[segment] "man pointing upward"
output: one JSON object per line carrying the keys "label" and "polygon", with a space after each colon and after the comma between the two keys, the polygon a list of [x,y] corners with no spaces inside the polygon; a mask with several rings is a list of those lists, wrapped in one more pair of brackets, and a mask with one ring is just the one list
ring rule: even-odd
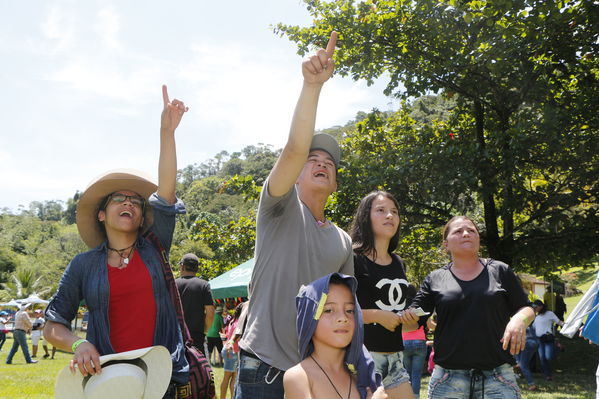
{"label": "man pointing upward", "polygon": [[302,71],[304,79],[302,90],[296,106],[287,142],[262,189],[257,218],[255,264],[251,278],[249,312],[245,332],[240,342],[241,352],[236,398],[283,398],[283,375],[285,370],[300,362],[295,324],[295,297],[301,285],[309,283],[329,273],[336,272],[353,275],[353,258],[350,238],[346,233],[325,218],[324,210],[327,199],[337,189],[336,174],[340,159],[340,150],[335,138],[325,134],[314,134],[317,105],[322,86],[332,75],[334,67],[332,59],[338,34],[332,31],[326,50],[322,48],[302,62]]}

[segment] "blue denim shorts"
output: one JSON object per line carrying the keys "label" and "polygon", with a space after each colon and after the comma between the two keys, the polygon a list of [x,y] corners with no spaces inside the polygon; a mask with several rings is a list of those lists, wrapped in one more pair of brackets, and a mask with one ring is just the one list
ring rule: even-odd
{"label": "blue denim shorts", "polygon": [[472,370],[456,370],[446,369],[438,365],[435,366],[429,382],[428,393],[428,399],[441,399],[450,398],[459,399],[463,398],[466,399],[470,398],[470,390],[472,386],[474,391],[472,397],[478,399],[520,399],[521,395],[512,366],[508,364],[504,364],[492,370],[482,370],[480,375]]}
{"label": "blue denim shorts", "polygon": [[221,353],[224,363],[223,367],[224,371],[231,372],[235,372],[237,371],[238,361],[238,357],[239,357],[238,353],[233,352],[231,351],[227,351],[224,347],[221,352]]}
{"label": "blue denim shorts", "polygon": [[409,383],[409,376],[403,365],[403,356],[402,352],[387,353],[377,352],[370,352],[371,355],[375,363],[376,372],[380,373],[383,378],[383,386],[387,389],[392,389],[406,382]]}

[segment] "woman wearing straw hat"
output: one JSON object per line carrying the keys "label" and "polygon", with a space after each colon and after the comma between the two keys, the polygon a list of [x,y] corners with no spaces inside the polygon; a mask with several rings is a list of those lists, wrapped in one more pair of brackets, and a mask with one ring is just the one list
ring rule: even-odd
{"label": "woman wearing straw hat", "polygon": [[[77,367],[83,376],[101,373],[100,356],[158,345],[167,347],[173,362],[171,384],[168,391],[174,398],[174,386],[188,383],[188,364],[184,354],[184,345],[175,310],[163,276],[159,253],[154,246],[143,234],[150,229],[168,252],[171,244],[176,215],[185,212],[184,204],[175,197],[177,165],[174,132],[187,109],[183,102],[175,99],[169,101],[167,87],[162,86],[164,107],[161,118],[158,185],[149,177],[135,170],[115,170],[107,172],[94,179],[80,198],[77,209],[77,226],[82,239],[92,249],[74,257],[63,274],[58,290],[47,308],[44,335],[50,343],[61,349],[75,352],[70,364],[72,373]],[[90,311],[86,340],[81,339],[70,330],[71,324],[83,299]]]}

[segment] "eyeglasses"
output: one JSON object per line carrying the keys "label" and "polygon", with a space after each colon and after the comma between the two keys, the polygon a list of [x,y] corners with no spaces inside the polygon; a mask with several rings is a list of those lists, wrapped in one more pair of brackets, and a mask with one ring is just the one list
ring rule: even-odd
{"label": "eyeglasses", "polygon": [[137,195],[127,195],[119,193],[114,193],[109,196],[109,200],[119,204],[124,202],[128,200],[135,206],[142,208],[143,208],[145,204],[145,199]]}

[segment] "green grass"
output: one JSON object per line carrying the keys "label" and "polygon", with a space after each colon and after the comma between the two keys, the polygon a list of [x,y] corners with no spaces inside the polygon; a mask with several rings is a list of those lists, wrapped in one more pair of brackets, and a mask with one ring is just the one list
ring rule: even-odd
{"label": "green grass", "polygon": [[[7,340],[4,345],[0,354],[0,397],[7,399],[54,398],[54,386],[56,377],[60,370],[67,365],[73,354],[64,353],[60,351],[56,352],[54,360],[41,358],[40,355],[44,354],[42,346],[38,351],[38,358],[39,362],[36,364],[27,364],[20,349],[16,354],[13,359],[12,365],[5,364],[7,355],[13,343],[12,334],[8,334]],[[28,342],[30,351],[31,347],[30,342]]]}

